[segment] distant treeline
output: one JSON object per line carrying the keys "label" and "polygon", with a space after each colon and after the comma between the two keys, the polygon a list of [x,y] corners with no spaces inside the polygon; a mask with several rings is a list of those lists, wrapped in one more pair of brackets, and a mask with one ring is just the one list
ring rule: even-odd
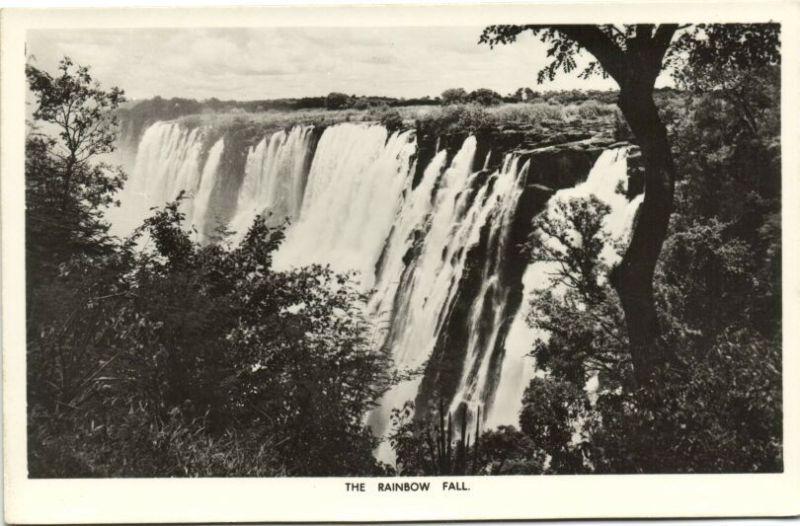
{"label": "distant treeline", "polygon": [[[132,139],[138,138],[145,127],[156,120],[169,120],[188,115],[207,113],[258,113],[272,111],[287,111],[315,109],[342,110],[346,109],[365,110],[381,108],[425,105],[440,106],[455,104],[473,103],[484,106],[492,106],[504,103],[541,102],[563,105],[585,102],[591,100],[607,104],[616,103],[618,90],[575,90],[539,91],[524,87],[506,95],[484,88],[469,92],[462,88],[447,89],[438,97],[402,98],[379,96],[362,96],[333,92],[325,96],[242,101],[211,98],[203,100],[175,97],[166,99],[159,96],[132,102],[118,110],[123,126],[122,136]],[[656,97],[673,95],[677,90],[670,88],[657,89]]]}
{"label": "distant treeline", "polygon": [[[214,112],[261,112],[273,110],[328,109],[365,109],[382,106],[443,105],[454,103],[474,102],[489,105],[504,103],[539,101],[566,104],[594,100],[605,103],[616,103],[619,90],[563,90],[539,91],[528,88],[519,88],[515,92],[504,95],[490,89],[482,88],[468,92],[462,88],[447,89],[439,96],[433,97],[403,98],[380,96],[363,96],[334,92],[324,96],[254,100],[244,101],[213,98],[201,100],[177,97],[166,99],[159,96],[132,102],[127,106],[128,110],[135,108],[140,111],[148,107],[160,114],[179,116],[207,111]],[[657,88],[656,93],[671,94],[678,90],[672,88]]]}

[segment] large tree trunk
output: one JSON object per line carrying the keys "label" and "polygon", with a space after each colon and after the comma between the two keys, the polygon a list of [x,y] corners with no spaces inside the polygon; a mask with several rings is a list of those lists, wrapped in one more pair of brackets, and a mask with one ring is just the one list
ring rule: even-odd
{"label": "large tree trunk", "polygon": [[659,330],[653,294],[653,279],[656,263],[666,236],[673,205],[674,183],[674,168],[665,126],[660,119],[652,95],[652,87],[632,85],[622,87],[619,105],[641,149],[644,163],[645,181],[645,192],[643,202],[638,211],[629,246],[620,263],[612,272],[611,281],[620,298],[626,321],[635,376],[640,387],[648,386],[656,369],[663,363],[665,358],[658,343]]}

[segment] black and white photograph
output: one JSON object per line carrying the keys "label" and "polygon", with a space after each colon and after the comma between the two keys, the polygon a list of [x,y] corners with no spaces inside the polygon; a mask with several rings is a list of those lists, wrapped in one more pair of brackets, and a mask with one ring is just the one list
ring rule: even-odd
{"label": "black and white photograph", "polygon": [[[258,11],[262,24],[179,23],[177,18],[126,25],[126,14],[84,28],[54,9],[40,13],[48,23],[19,32],[15,100],[4,92],[3,110],[13,107],[16,163],[3,166],[3,186],[14,177],[20,198],[13,234],[4,215],[4,282],[25,293],[13,303],[18,336],[4,337],[7,414],[11,382],[23,429],[6,419],[6,433],[20,434],[13,461],[29,483],[142,479],[212,479],[224,489],[225,479],[330,481],[342,494],[480,497],[480,484],[496,478],[505,484],[594,482],[654,476],[797,475],[796,441],[787,434],[785,382],[799,371],[787,371],[786,304],[798,295],[784,286],[787,215],[785,157],[796,154],[797,136],[785,135],[785,53],[798,51],[780,10],[747,20],[670,16],[604,16],[556,23],[491,11],[455,24],[440,15],[459,6],[439,6],[440,14],[421,25],[387,15],[374,25],[345,16],[311,18],[306,10],[286,23],[270,23],[271,7]],[[12,352],[24,375],[14,377],[8,361]],[[8,273],[11,242],[20,268]],[[463,519],[450,501],[450,513],[431,518]],[[3,313],[13,307],[4,290]]]}

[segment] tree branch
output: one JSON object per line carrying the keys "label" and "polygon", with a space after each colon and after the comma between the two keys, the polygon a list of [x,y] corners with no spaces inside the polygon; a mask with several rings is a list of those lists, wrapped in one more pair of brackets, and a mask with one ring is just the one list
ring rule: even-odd
{"label": "tree branch", "polygon": [[624,51],[597,26],[591,25],[565,25],[554,27],[560,32],[577,43],[595,56],[606,71],[620,84],[626,81]]}

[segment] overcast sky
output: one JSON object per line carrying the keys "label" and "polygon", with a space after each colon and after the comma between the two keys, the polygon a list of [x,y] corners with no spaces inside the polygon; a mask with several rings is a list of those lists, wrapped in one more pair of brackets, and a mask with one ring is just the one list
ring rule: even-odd
{"label": "overcast sky", "polygon": [[616,87],[614,81],[598,78],[586,82],[575,75],[560,75],[555,81],[536,86],[536,73],[546,60],[544,45],[532,36],[523,36],[517,43],[494,48],[477,44],[481,27],[405,28],[282,28],[86,30],[33,31],[28,34],[28,53],[39,67],[53,72],[60,57],[68,55],[77,63],[91,66],[94,76],[106,86],[116,85],[125,90],[128,98],[169,97],[210,98],[246,100],[323,95],[336,90],[350,94],[407,97],[440,94],[445,88],[462,87],[468,90],[484,87],[506,94],[526,85],[536,89],[604,89]]}

